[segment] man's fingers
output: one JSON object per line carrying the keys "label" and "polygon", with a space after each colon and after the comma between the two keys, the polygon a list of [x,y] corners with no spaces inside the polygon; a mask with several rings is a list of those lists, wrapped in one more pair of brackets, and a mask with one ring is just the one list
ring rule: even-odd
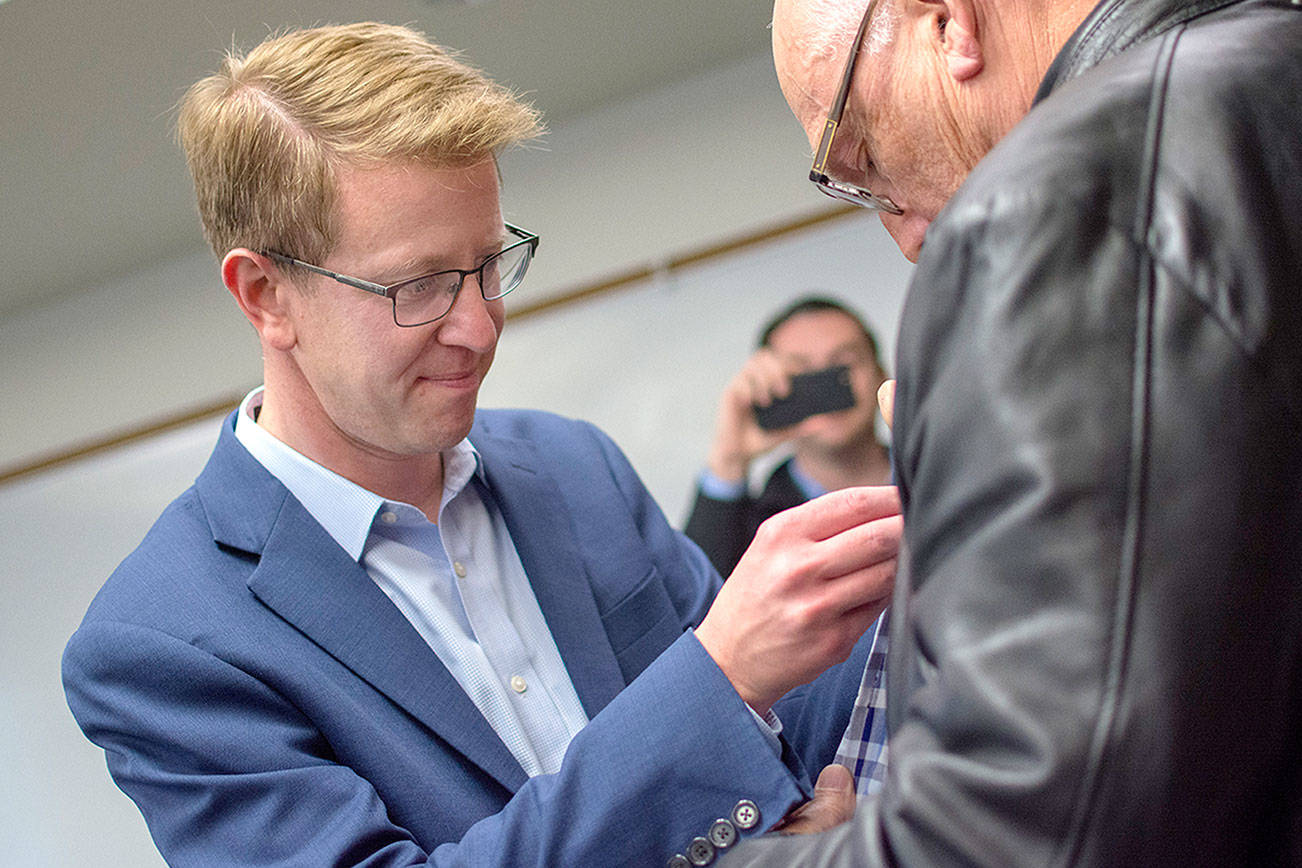
{"label": "man's fingers", "polygon": [[834,763],[825,767],[820,774],[815,786],[815,797],[822,794],[843,799],[847,793],[850,797],[850,814],[854,809],[854,781],[851,772],[844,766]]}
{"label": "man's fingers", "polygon": [[771,351],[760,351],[757,355],[758,369],[764,379],[767,390],[771,398],[786,397],[790,392],[790,374],[780,359]]}
{"label": "man's fingers", "polygon": [[887,605],[893,592],[897,563],[895,557],[835,578],[826,583],[822,591],[820,606],[826,617],[844,617],[859,610],[870,609],[874,612],[869,622]]}
{"label": "man's fingers", "polygon": [[819,572],[828,577],[841,576],[895,558],[898,554],[903,531],[903,518],[899,515],[891,515],[850,528],[830,538],[820,541],[817,548],[820,565]]}
{"label": "man's fingers", "polygon": [[778,832],[785,835],[814,833],[828,830],[853,818],[856,802],[853,777],[846,767],[834,764],[826,767],[819,776],[815,789],[813,799],[791,813],[784,822],[777,827]]}
{"label": "man's fingers", "polygon": [[800,538],[812,540],[825,540],[845,531],[878,519],[899,515],[901,508],[898,492],[894,486],[860,486],[843,489],[826,494],[774,516],[765,524],[772,524],[785,540]]}
{"label": "man's fingers", "polygon": [[750,358],[740,373],[750,403],[766,407],[776,398],[785,397],[790,392],[790,376],[780,361],[771,351],[761,349]]}
{"label": "man's fingers", "polygon": [[877,393],[877,399],[882,416],[888,427],[893,427],[893,409],[895,394],[896,382],[893,378],[883,382]]}

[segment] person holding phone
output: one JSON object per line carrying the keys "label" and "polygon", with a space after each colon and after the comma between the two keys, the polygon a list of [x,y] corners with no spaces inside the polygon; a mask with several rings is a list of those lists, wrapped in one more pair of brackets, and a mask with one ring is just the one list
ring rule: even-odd
{"label": "person holding phone", "polygon": [[[763,522],[778,513],[837,489],[891,482],[889,450],[876,436],[877,397],[887,376],[880,361],[876,338],[859,314],[838,300],[812,295],[798,298],[773,316],[760,333],[757,349],[732,379],[720,399],[715,436],[684,533],[702,548],[721,575],[727,576],[737,564]],[[854,781],[820,778],[819,787],[830,786],[864,795],[874,793],[884,781],[887,761],[886,700],[887,613],[883,612],[864,636],[870,647],[849,721],[839,740],[834,760],[849,770]],[[758,494],[750,492],[751,468],[758,458],[786,444],[792,451],[768,476]]]}
{"label": "person holding phone", "polygon": [[[727,385],[719,401],[715,435],[684,532],[703,549],[721,576],[732,572],[763,520],[827,492],[858,485],[888,484],[890,465],[887,447],[877,439],[875,394],[887,376],[879,359],[876,338],[859,314],[841,302],[826,297],[803,296],[781,310],[762,328],[756,350]],[[757,493],[750,491],[750,473],[757,459],[787,444],[792,455],[777,466]]]}

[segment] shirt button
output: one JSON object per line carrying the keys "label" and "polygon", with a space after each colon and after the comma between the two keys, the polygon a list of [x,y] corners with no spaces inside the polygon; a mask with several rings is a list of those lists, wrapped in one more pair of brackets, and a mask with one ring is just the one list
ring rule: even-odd
{"label": "shirt button", "polygon": [[467,569],[459,560],[452,563],[454,571],[458,577],[463,578],[467,576]]}
{"label": "shirt button", "polygon": [[693,866],[705,866],[710,864],[715,856],[715,849],[708,839],[701,837],[696,837],[690,843],[687,852],[687,857]]}
{"label": "shirt button", "polygon": [[711,826],[709,832],[709,839],[716,848],[726,849],[736,842],[739,834],[735,825],[729,820],[725,818],[719,818]]}
{"label": "shirt button", "polygon": [[760,812],[757,805],[751,800],[743,799],[738,802],[732,811],[731,818],[733,822],[739,829],[748,830],[755,827],[760,822]]}
{"label": "shirt button", "polygon": [[513,690],[519,694],[523,694],[527,689],[527,681],[520,675],[511,676],[510,685]]}
{"label": "shirt button", "polygon": [[381,513],[380,517],[383,522],[387,524],[393,524],[397,522],[398,516],[393,511],[386,511]]}

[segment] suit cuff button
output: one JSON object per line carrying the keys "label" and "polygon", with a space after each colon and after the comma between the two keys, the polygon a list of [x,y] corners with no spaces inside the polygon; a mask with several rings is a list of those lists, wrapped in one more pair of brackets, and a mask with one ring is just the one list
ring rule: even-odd
{"label": "suit cuff button", "polygon": [[755,802],[744,798],[738,802],[732,811],[731,818],[736,827],[744,831],[754,828],[760,821],[760,811]]}
{"label": "suit cuff button", "polygon": [[669,860],[667,864],[667,868],[691,868],[691,864],[685,856],[681,854],[674,854]]}
{"label": "suit cuff button", "polygon": [[691,841],[687,850],[687,857],[692,866],[707,866],[715,859],[715,847],[707,838],[698,836]]}
{"label": "suit cuff button", "polygon": [[731,846],[737,841],[739,834],[737,829],[733,822],[725,818],[719,818],[711,826],[708,836],[712,844],[719,849],[725,849]]}

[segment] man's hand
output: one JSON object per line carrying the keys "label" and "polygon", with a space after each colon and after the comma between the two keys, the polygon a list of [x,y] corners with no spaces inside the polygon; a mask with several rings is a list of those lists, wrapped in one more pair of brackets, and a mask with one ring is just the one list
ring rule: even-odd
{"label": "man's hand", "polygon": [[817,781],[812,799],[791,812],[774,830],[783,835],[810,834],[825,831],[852,819],[856,809],[856,796],[853,775],[844,766],[833,764],[824,768]]}
{"label": "man's hand", "polygon": [[763,347],[754,353],[729,383],[720,399],[717,416],[715,434],[707,462],[710,472],[719,479],[732,482],[744,480],[751,462],[758,456],[776,447],[792,436],[792,431],[771,432],[760,428],[754,419],[753,405],[767,406],[775,399],[790,394],[790,375],[774,352]]}
{"label": "man's hand", "polygon": [[779,514],[764,522],[695,634],[741,696],[757,713],[764,714],[776,700],[796,686],[809,682],[830,666],[845,659],[857,641],[887,605],[893,586],[902,525],[898,495],[893,485],[841,489]]}

